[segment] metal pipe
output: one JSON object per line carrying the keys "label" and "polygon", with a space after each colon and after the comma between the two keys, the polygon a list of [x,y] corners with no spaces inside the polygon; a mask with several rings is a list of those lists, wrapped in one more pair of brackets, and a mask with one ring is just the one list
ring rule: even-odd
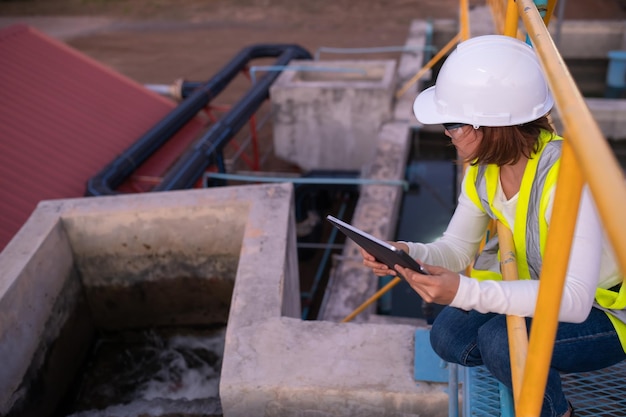
{"label": "metal pipe", "polygon": [[423,60],[423,64],[427,63],[432,57],[432,51],[437,51],[433,44],[433,40],[434,30],[433,23],[430,18],[427,22],[425,33],[425,44]]}
{"label": "metal pipe", "polygon": [[[243,152],[247,147],[253,139],[253,135],[250,133],[241,141],[239,149],[237,149],[235,153],[231,156],[230,160],[235,161],[241,156]],[[271,112],[264,115],[256,125],[256,130],[260,130],[266,123],[270,118],[272,116]]]}
{"label": "metal pipe", "polygon": [[296,184],[337,184],[360,185],[379,185],[402,186],[406,192],[409,187],[409,182],[405,180],[382,180],[362,178],[325,178],[315,177],[311,178],[274,176],[274,177],[265,176],[245,175],[221,173],[214,173],[210,172],[203,175],[204,178],[209,179],[229,180],[251,182],[266,182],[271,183],[290,182]]}
{"label": "metal pipe", "polygon": [[[557,0],[547,0],[547,7],[545,15],[543,17],[544,23],[548,28],[551,19],[554,13],[554,10],[556,6],[557,2]],[[565,0],[562,0],[557,3],[565,3]]]}
{"label": "metal pipe", "polygon": [[168,97],[172,97],[173,96],[172,92],[173,88],[173,86],[168,84],[144,84],[145,88],[160,95]]}
{"label": "metal pipe", "polygon": [[626,222],[621,209],[626,206],[626,189],[623,172],[616,158],[588,108],[564,61],[557,50],[534,4],[529,0],[518,0],[518,7],[546,75],[560,115],[568,135],[568,139],[576,156],[576,160],[583,172],[584,179],[588,182],[604,226],[617,257],[621,271],[626,271]]}
{"label": "metal pipe", "polygon": [[[533,0],[534,3],[539,13],[542,18],[544,24],[547,28],[550,17],[550,15],[549,17],[548,12],[549,5],[547,0]],[[527,33],[526,38],[526,40],[527,44],[532,45],[530,38],[530,37]]]}
{"label": "metal pipe", "polygon": [[516,38],[517,36],[519,18],[518,11],[515,0],[508,0],[507,5],[504,30],[504,35],[509,36]]}
{"label": "metal pipe", "polygon": [[[321,260],[316,272],[310,291],[306,293],[301,294],[309,299],[309,304],[304,307],[301,316],[303,320],[307,320],[310,309],[310,305],[316,293],[323,275],[324,270],[329,259],[332,251],[331,245],[335,242],[338,231],[338,228],[333,227],[327,242],[328,245],[325,249]],[[339,219],[343,218],[347,207],[346,201],[341,204],[341,205],[337,215]]]}
{"label": "metal pipe", "polygon": [[558,0],[557,18],[556,27],[554,39],[556,46],[558,47],[560,43],[562,30],[562,26],[564,18],[564,14],[566,2],[566,0]]}
{"label": "metal pipe", "polygon": [[469,0],[460,0],[460,41],[467,41],[470,37],[470,31],[469,10]]}
{"label": "metal pipe", "polygon": [[431,68],[436,63],[450,50],[457,44],[461,36],[460,32],[459,32],[425,65],[409,80],[404,84],[396,94],[396,98],[399,98]]}
{"label": "metal pipe", "polygon": [[528,355],[524,371],[524,377],[519,397],[515,397],[516,415],[520,417],[536,416],[540,414],[558,323],[558,317],[573,235],[575,228],[583,181],[582,175],[577,165],[570,141],[564,140],[550,227],[547,239],[544,259],[550,261],[543,263],[539,281],[539,289],[534,317],[529,338]]}
{"label": "metal pipe", "polygon": [[[528,347],[528,336],[525,318],[518,316],[507,315],[506,318],[509,345],[513,392],[515,403],[519,403],[519,396],[523,379],[523,373]],[[518,277],[517,264],[512,232],[506,225],[498,221],[497,226],[498,240],[500,248],[500,257],[501,255],[500,267],[504,281],[517,281]]]}
{"label": "metal pipe", "polygon": [[460,17],[460,28],[458,33],[432,58],[409,80],[397,91],[395,97],[399,98],[415,83],[423,76],[449,51],[461,40],[469,39],[470,34],[469,27],[469,3],[465,0],[461,0]]}
{"label": "metal pipe", "polygon": [[[159,148],[164,144],[229,84],[236,75],[245,68],[249,61],[256,58],[280,56],[280,64],[286,64],[291,58],[310,59],[311,55],[307,51],[296,45],[255,45],[245,48],[241,51],[209,81],[200,85],[172,111],[150,129],[119,156],[97,174],[88,180],[86,192],[87,196],[109,195],[119,193],[114,190],[126,180],[129,176]],[[244,114],[251,114],[248,110]],[[267,87],[267,83],[262,84]]]}
{"label": "metal pipe", "polygon": [[459,417],[459,397],[458,393],[459,385],[459,370],[458,364],[452,363],[447,363],[448,369],[448,393],[449,397],[448,408],[448,417]]}
{"label": "metal pipe", "polygon": [[387,292],[402,281],[402,278],[396,276],[388,283],[374,294],[367,300],[358,307],[341,321],[343,323],[349,322],[355,318],[359,314],[363,311]]}
{"label": "metal pipe", "polygon": [[[223,148],[228,141],[233,137],[256,111],[269,95],[269,88],[280,73],[276,72],[271,72],[250,88],[245,96],[237,102],[225,116],[211,127],[194,145],[189,151],[182,155],[177,162],[164,177],[161,183],[155,187],[153,191],[162,191],[191,188],[195,184],[210,165],[212,160]],[[281,48],[275,47],[270,51],[276,55],[280,53],[275,65],[285,65],[293,59],[311,59],[310,53],[295,44]]]}
{"label": "metal pipe", "polygon": [[516,412],[519,417],[529,417],[538,415],[541,409],[558,321],[558,315],[580,195],[583,181],[588,181],[601,218],[616,254],[622,271],[626,270],[626,223],[621,212],[626,203],[626,188],[623,181],[623,174],[615,158],[600,131],[555,45],[537,9],[531,0],[518,0],[517,4],[519,13],[546,75],[566,131],[551,226],[545,252],[544,259],[551,259],[542,268],[535,316],[542,320],[534,320],[530,336],[528,359],[524,371],[524,378]]}
{"label": "metal pipe", "polygon": [[306,243],[302,242],[301,244],[300,242],[296,244],[297,248],[302,248],[307,249],[305,248],[314,249],[325,249],[327,248],[339,250],[344,248],[344,244],[319,243]]}

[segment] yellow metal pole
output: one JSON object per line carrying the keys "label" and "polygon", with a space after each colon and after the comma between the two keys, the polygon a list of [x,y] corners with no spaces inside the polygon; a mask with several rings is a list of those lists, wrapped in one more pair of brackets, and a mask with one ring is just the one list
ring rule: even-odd
{"label": "yellow metal pole", "polygon": [[414,83],[418,80],[453,47],[454,47],[460,38],[460,33],[458,33],[445,45],[437,54],[415,75],[411,79],[405,83],[401,89],[396,93],[396,98],[400,98]]}
{"label": "yellow metal pole", "polygon": [[504,29],[504,35],[513,37],[517,37],[518,26],[519,16],[518,11],[515,0],[508,0],[506,12],[505,24]]}
{"label": "yellow metal pole", "polygon": [[[528,336],[525,318],[518,316],[507,315],[506,318],[508,334],[513,391],[516,407],[519,402],[520,395],[528,346]],[[504,281],[514,281],[518,279],[517,266],[513,238],[511,231],[507,226],[498,221],[497,226],[498,240],[500,248],[500,255],[501,259],[500,264]]]}
{"label": "yellow metal pole", "polygon": [[544,23],[546,27],[548,26],[551,18],[554,12],[557,2],[557,0],[548,0],[547,10],[545,15],[543,18]]}
{"label": "yellow metal pole", "polygon": [[378,299],[401,281],[401,277],[395,277],[391,281],[384,286],[373,295],[356,309],[341,321],[343,323],[351,321],[353,319],[370,305]]}
{"label": "yellow metal pole", "polygon": [[574,232],[583,182],[583,177],[577,166],[574,154],[568,140],[564,140],[554,204],[541,274],[537,304],[531,329],[527,360],[524,372],[524,377],[519,402],[516,400],[516,417],[535,417],[540,414],[558,323],[558,318],[572,240]]}
{"label": "yellow metal pole", "polygon": [[568,138],[584,178],[588,182],[596,204],[611,243],[618,259],[621,271],[626,273],[626,217],[622,214],[626,205],[626,186],[623,173],[612,151],[587,107],[585,102],[568,70],[566,65],[557,50],[543,21],[532,0],[517,0],[518,9],[548,79],[561,118],[568,133]]}
{"label": "yellow metal pole", "polygon": [[470,37],[469,8],[469,0],[460,0],[460,40],[463,41],[468,40]]}

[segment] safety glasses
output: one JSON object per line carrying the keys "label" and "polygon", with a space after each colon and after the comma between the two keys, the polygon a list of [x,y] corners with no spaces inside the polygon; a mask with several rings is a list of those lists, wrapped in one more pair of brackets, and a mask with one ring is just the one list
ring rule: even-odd
{"label": "safety glasses", "polygon": [[468,125],[465,123],[443,123],[444,128],[449,131],[462,127]]}

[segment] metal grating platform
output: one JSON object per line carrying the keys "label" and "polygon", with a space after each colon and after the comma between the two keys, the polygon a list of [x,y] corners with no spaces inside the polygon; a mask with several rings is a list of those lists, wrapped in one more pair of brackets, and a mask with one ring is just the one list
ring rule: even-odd
{"label": "metal grating platform", "polygon": [[597,417],[608,416],[615,417],[626,416],[626,397],[624,393],[626,386],[626,360],[611,367],[602,370],[591,372],[563,375],[562,379],[565,393],[570,402],[572,403],[576,411],[576,415],[581,417],[590,416]]}
{"label": "metal grating platform", "polygon": [[495,379],[484,366],[479,367],[464,368],[463,401],[463,417],[492,417],[496,416],[509,417],[514,416],[509,390]]}
{"label": "metal grating platform", "polygon": [[[626,397],[623,392],[626,387],[626,360],[611,367],[597,371],[563,375],[562,379],[565,393],[569,401],[574,405],[578,417],[619,417],[626,416]],[[510,417],[514,416],[510,391],[502,386],[484,367],[464,368],[465,373],[463,391],[464,404],[463,409],[463,416],[476,417],[491,417],[495,416]]]}
{"label": "metal grating platform", "polygon": [[[449,417],[497,417],[514,417],[514,403],[510,390],[496,380],[484,366],[469,368],[458,366],[458,369],[447,369],[450,365],[442,366],[443,361],[432,351],[429,339],[429,329],[418,329],[415,334],[415,377],[416,381],[448,382],[450,394],[462,390],[462,395],[450,395]],[[626,360],[618,364],[598,371],[562,375],[562,381],[566,396],[575,408],[577,417],[626,417]],[[462,413],[459,413],[458,402],[460,396],[463,400]],[[445,372],[450,372],[448,377]],[[458,384],[459,379],[463,384]],[[458,374],[458,378],[452,376]]]}

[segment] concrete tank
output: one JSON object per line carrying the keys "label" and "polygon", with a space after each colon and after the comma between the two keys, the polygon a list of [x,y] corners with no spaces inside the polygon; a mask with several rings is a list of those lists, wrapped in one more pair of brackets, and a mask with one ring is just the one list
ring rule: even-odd
{"label": "concrete tank", "polygon": [[270,90],[274,131],[274,149],[277,156],[299,166],[303,169],[358,170],[372,159],[380,126],[391,118],[395,82],[396,64],[395,60],[348,60],[344,61],[291,61],[290,68],[282,72]]}
{"label": "concrete tank", "polygon": [[[238,270],[249,261],[261,281],[266,269],[283,271],[287,256],[278,254],[286,249],[290,230],[291,186],[246,187],[48,201],[41,202],[25,225],[0,255],[0,401],[0,416],[14,416],[99,415],[145,416],[162,414],[157,410],[182,416],[222,416],[218,390],[226,329]],[[286,310],[297,316],[300,311],[298,288],[290,293],[286,285]],[[150,382],[146,375],[170,354],[172,362],[163,364],[178,375],[154,375]],[[264,240],[263,247],[277,255],[276,263],[259,257],[257,239]],[[147,395],[133,392],[134,386],[152,384],[141,391]],[[165,394],[157,387],[156,383],[165,383]]]}

